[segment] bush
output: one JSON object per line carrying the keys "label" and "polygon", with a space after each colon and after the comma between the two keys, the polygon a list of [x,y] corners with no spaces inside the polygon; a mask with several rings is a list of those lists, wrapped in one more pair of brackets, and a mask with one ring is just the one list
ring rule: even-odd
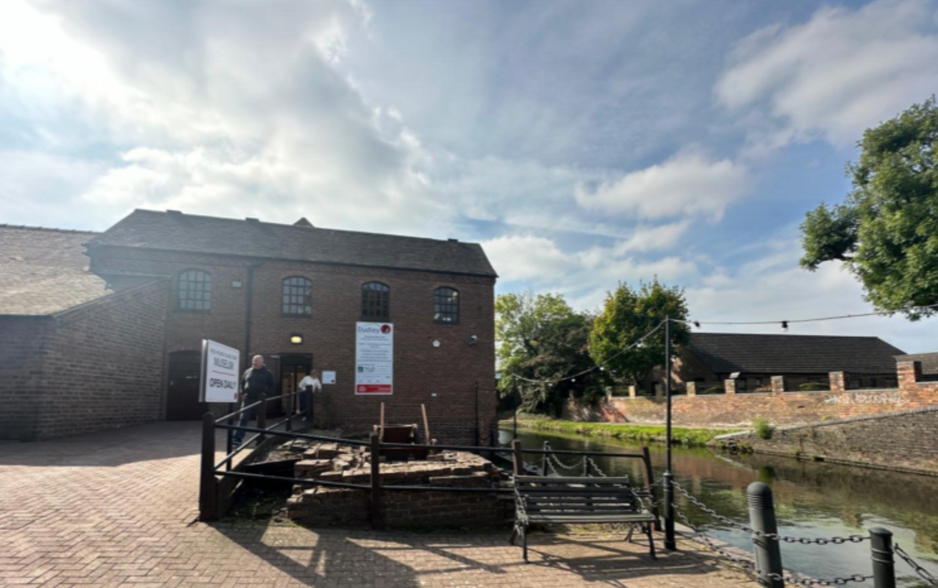
{"label": "bush", "polygon": [[757,418],[752,421],[753,429],[757,436],[765,440],[771,439],[772,434],[772,428],[769,424],[768,421],[762,418]]}
{"label": "bush", "polygon": [[801,391],[824,391],[829,390],[829,386],[819,383],[811,382],[799,384],[798,389]]}
{"label": "bush", "polygon": [[717,386],[716,386],[705,389],[697,394],[699,395],[725,394],[725,388]]}

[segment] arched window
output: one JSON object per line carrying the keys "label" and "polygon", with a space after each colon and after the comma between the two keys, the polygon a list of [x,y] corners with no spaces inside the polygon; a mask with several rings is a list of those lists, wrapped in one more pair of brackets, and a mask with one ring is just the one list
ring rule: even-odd
{"label": "arched window", "polygon": [[212,287],[212,275],[203,270],[191,269],[180,272],[178,279],[178,309],[183,311],[202,312],[207,312],[211,310]]}
{"label": "arched window", "polygon": [[434,321],[438,323],[451,324],[459,324],[459,294],[457,290],[449,287],[441,287],[434,290]]}
{"label": "arched window", "polygon": [[290,277],[283,280],[282,287],[282,313],[286,315],[309,316],[312,314],[312,303],[311,299],[312,281],[302,277]]}
{"label": "arched window", "polygon": [[389,294],[390,290],[388,286],[379,282],[369,282],[362,285],[362,318],[376,320],[385,321],[389,320]]}

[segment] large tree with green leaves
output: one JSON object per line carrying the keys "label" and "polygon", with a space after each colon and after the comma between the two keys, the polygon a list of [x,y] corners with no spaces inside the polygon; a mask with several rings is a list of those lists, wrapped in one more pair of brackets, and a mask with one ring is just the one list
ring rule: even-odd
{"label": "large tree with green leaves", "polygon": [[[631,345],[657,326],[667,317],[686,321],[688,312],[683,288],[665,286],[656,279],[650,283],[642,283],[636,291],[622,282],[615,291],[608,293],[602,312],[594,320],[590,338],[590,354],[596,363],[609,362],[605,365],[614,372],[614,378],[618,381],[631,384],[640,385],[652,370],[663,363],[665,353],[663,331],[646,339],[642,345],[619,354],[622,350]],[[684,323],[676,322],[671,324],[671,339],[674,346],[686,343],[689,337],[689,329]]]}
{"label": "large tree with green leaves", "polygon": [[[801,228],[804,254],[800,264],[813,272],[823,261],[840,260],[858,277],[865,289],[865,296],[878,310],[899,311],[907,307],[938,304],[938,152],[938,108],[933,97],[922,104],[914,105],[895,118],[866,131],[858,145],[861,150],[859,161],[848,165],[848,174],[852,179],[852,189],[845,203],[828,208],[825,204],[808,213]],[[915,320],[934,311],[906,311],[908,318]]]}
{"label": "large tree with green leaves", "polygon": [[588,353],[588,345],[591,317],[574,311],[560,294],[535,294],[529,292],[520,294],[504,294],[497,297],[495,302],[496,320],[497,359],[502,376],[499,386],[503,394],[516,390],[521,394],[521,409],[527,412],[537,412],[555,415],[572,391],[575,396],[596,395],[601,388],[602,374],[594,374],[551,385],[528,383],[513,376],[536,380],[556,380],[584,371],[593,365]]}

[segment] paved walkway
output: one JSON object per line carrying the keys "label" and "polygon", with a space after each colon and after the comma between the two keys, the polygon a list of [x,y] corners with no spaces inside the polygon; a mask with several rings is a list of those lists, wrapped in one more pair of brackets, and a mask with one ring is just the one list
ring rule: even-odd
{"label": "paved walkway", "polygon": [[524,565],[520,549],[506,545],[507,532],[424,534],[232,524],[205,525],[197,522],[199,423],[156,423],[113,431],[36,443],[0,443],[0,586],[125,586],[165,588],[191,586],[316,586],[354,587],[469,586],[529,587],[608,585],[629,588],[676,586],[702,588],[750,585],[741,575],[720,567],[708,556],[687,552],[664,554],[658,562],[650,562],[643,546],[624,543],[619,537],[534,535],[530,540],[532,564]]}

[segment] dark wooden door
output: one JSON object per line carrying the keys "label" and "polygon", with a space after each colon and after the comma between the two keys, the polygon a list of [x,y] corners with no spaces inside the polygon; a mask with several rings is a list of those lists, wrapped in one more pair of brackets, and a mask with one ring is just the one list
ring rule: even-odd
{"label": "dark wooden door", "polygon": [[201,353],[197,351],[182,351],[169,354],[169,375],[166,420],[200,420],[207,410],[206,404],[199,401],[199,386]]}

